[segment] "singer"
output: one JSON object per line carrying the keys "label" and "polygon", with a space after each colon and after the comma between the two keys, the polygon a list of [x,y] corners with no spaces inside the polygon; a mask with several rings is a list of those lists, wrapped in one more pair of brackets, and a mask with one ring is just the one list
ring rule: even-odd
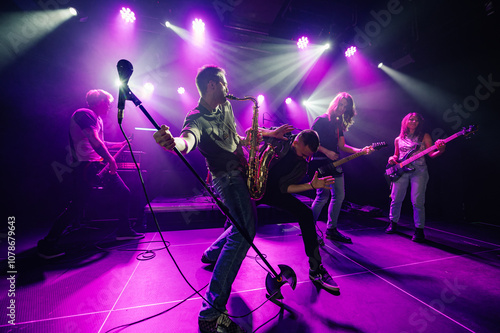
{"label": "singer", "polygon": [[[70,120],[69,140],[73,163],[76,167],[72,173],[74,177],[72,200],[69,205],[59,216],[55,221],[47,236],[38,242],[38,253],[42,258],[50,259],[64,255],[64,250],[59,246],[59,242],[63,235],[66,228],[75,220],[82,217],[86,205],[88,204],[92,189],[97,185],[112,193],[114,200],[108,207],[115,208],[119,215],[119,224],[116,236],[117,240],[143,239],[144,234],[135,232],[130,226],[128,209],[129,205],[130,191],[118,174],[116,161],[107,148],[119,148],[127,142],[108,142],[104,141],[102,118],[106,116],[113,100],[112,95],[103,90],[98,89],[89,91],[86,96],[88,108],[82,108],[75,111]],[[109,172],[104,174],[101,180],[97,175],[104,166],[103,162],[109,165]]]}

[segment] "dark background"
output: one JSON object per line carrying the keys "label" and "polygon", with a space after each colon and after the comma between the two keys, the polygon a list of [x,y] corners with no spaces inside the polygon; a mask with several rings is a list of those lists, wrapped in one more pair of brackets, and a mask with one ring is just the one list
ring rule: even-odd
{"label": "dark background", "polygon": [[[136,68],[130,82],[148,77],[154,80],[156,99],[142,101],[159,124],[167,123],[177,135],[187,110],[194,106],[198,98],[194,82],[196,70],[207,60],[226,68],[231,92],[236,96],[252,95],[256,88],[277,74],[257,66],[259,60],[273,55],[269,45],[277,41],[293,43],[304,34],[315,42],[332,41],[333,49],[322,56],[308,72],[290,88],[285,80],[270,89],[269,97],[288,94],[297,100],[310,96],[330,76],[345,65],[343,46],[352,44],[358,38],[358,48],[375,73],[380,60],[405,75],[405,88],[379,70],[375,80],[360,83],[348,73],[322,88],[327,90],[322,112],[337,92],[345,90],[353,95],[359,112],[354,125],[345,135],[348,144],[358,147],[381,141],[389,142],[389,147],[345,165],[347,202],[389,209],[389,189],[382,175],[387,159],[393,152],[393,140],[398,135],[401,119],[409,112],[418,111],[425,116],[427,129],[436,139],[446,137],[471,124],[478,125],[479,131],[470,140],[458,139],[449,143],[443,156],[428,162],[431,177],[427,192],[427,218],[471,223],[480,222],[500,224],[495,214],[498,195],[497,155],[500,83],[498,40],[498,1],[300,1],[294,0],[262,1],[93,1],[2,1],[0,49],[1,117],[3,216],[16,216],[16,221],[25,226],[48,226],[67,203],[72,176],[66,171],[58,177],[54,167],[67,167],[67,134],[70,116],[75,109],[85,106],[85,94],[89,89],[102,88],[117,96],[116,79],[116,62],[123,58],[130,59]],[[152,132],[133,130],[137,127],[152,127],[138,109],[127,103],[123,129],[129,134],[134,133],[133,150],[142,151],[141,166],[147,173],[147,186],[151,200],[157,196],[175,197],[199,195],[202,188],[176,157],[159,149],[152,138]],[[167,18],[179,26],[188,25],[193,8],[204,15],[218,42],[232,47],[229,55],[223,48],[206,60],[204,50],[190,54],[196,61],[186,62],[182,40],[160,24]],[[110,13],[126,4],[134,9],[138,18],[133,39],[115,38],[108,32],[114,29]],[[51,22],[46,20],[40,23],[27,18],[27,14],[74,6],[80,10],[80,15],[36,38]],[[261,118],[264,126],[279,125],[285,121],[303,129],[310,124],[287,112],[281,102],[274,102]],[[403,9],[377,31],[373,31],[369,41],[360,39],[359,31],[367,31],[376,19],[373,13],[378,14],[397,4]],[[456,113],[448,110],[478,93],[489,94],[470,112]],[[112,141],[122,141],[116,122],[115,108],[106,120],[106,139]],[[243,128],[250,123],[247,104],[232,103]],[[198,151],[187,156],[202,177],[207,176],[204,161]],[[181,84],[185,86],[191,99],[182,104],[171,90]],[[488,89],[480,88],[480,77],[494,82]],[[413,62],[402,66],[396,62],[409,57]],[[409,205],[405,205],[405,213],[411,212]]]}

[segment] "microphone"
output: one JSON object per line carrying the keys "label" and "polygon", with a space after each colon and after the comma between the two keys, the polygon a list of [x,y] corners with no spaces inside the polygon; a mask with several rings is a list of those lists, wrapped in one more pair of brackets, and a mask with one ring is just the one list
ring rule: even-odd
{"label": "microphone", "polygon": [[123,119],[123,113],[125,105],[125,101],[127,100],[127,93],[129,89],[128,86],[128,82],[133,72],[133,66],[128,60],[122,59],[117,62],[117,68],[120,81],[120,84],[118,100],[118,121],[120,125]]}

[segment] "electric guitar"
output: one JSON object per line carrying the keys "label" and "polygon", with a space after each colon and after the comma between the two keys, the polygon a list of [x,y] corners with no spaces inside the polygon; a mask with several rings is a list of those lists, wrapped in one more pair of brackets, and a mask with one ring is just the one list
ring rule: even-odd
{"label": "electric guitar", "polygon": [[[412,155],[421,147],[418,145],[404,156],[404,157],[395,164],[388,164],[386,167],[385,175],[388,180],[392,182],[397,181],[404,173],[411,172],[416,169],[407,165],[409,164],[434,150],[437,150],[437,145],[435,144],[430,147],[415,155]],[[477,131],[477,127],[474,125],[472,125],[467,128],[463,127],[465,128],[443,140],[447,143],[463,135],[467,136]]]}
{"label": "electric guitar", "polygon": [[[340,175],[343,173],[339,167],[341,165],[356,158],[366,154],[364,151],[360,151],[360,152],[353,154],[339,160],[332,162],[326,159],[322,160],[312,160],[309,164],[310,176],[313,176],[316,170],[317,170],[320,176],[331,176],[335,177]],[[376,143],[372,143],[371,147],[376,150],[380,149],[387,146],[387,142],[378,142]]]}

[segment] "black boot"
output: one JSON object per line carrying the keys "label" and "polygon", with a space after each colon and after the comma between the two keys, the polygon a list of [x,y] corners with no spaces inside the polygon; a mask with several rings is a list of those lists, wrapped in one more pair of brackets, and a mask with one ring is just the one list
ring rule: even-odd
{"label": "black boot", "polygon": [[385,233],[388,234],[393,234],[397,232],[397,223],[391,221],[389,225],[385,230]]}
{"label": "black boot", "polygon": [[423,230],[423,228],[416,228],[415,231],[415,233],[412,238],[412,241],[416,242],[421,243],[425,241],[425,236]]}
{"label": "black boot", "polygon": [[338,228],[333,228],[331,229],[327,229],[326,232],[325,238],[335,241],[346,243],[352,243],[352,239],[340,233],[337,229]]}

